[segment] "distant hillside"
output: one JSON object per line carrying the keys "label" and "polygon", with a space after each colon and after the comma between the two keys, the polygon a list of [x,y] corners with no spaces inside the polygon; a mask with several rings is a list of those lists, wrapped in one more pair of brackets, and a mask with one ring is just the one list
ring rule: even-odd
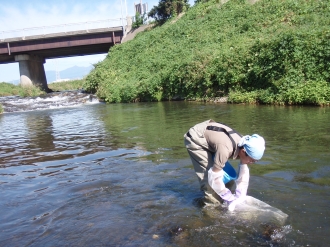
{"label": "distant hillside", "polygon": [[87,76],[84,88],[97,93],[98,97],[108,102],[129,102],[170,100],[179,98],[201,100],[211,100],[228,95],[228,101],[238,103],[293,104],[303,104],[326,105],[330,104],[330,31],[330,8],[329,1],[269,0],[252,1],[230,0],[223,4],[218,0],[203,0],[196,4],[185,13],[169,20],[163,26],[156,26],[138,34],[131,40],[111,48],[108,56]]}
{"label": "distant hillside", "polygon": [[[90,73],[90,71],[95,67],[91,66],[85,67],[74,66],[67,69],[63,70],[59,72],[60,76],[60,79],[81,79]],[[49,83],[56,81],[56,71],[46,71],[46,76],[48,84]]]}

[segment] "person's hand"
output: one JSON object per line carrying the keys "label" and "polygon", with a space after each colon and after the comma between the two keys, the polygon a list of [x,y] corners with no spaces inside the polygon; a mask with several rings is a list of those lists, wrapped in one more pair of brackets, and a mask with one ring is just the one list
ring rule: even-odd
{"label": "person's hand", "polygon": [[233,211],[234,211],[237,204],[237,200],[236,199],[230,202],[228,202],[228,210],[232,212]]}
{"label": "person's hand", "polygon": [[230,211],[234,211],[237,205],[241,203],[245,200],[249,183],[249,169],[247,165],[245,164],[241,164],[239,167],[239,174],[237,179],[236,182],[237,187],[236,188],[235,199],[231,201],[228,200],[227,203],[229,212]]}
{"label": "person's hand", "polygon": [[246,197],[247,196],[243,196],[237,197],[239,196],[235,195],[235,199],[233,201],[229,202],[227,200],[228,210],[230,211],[234,211],[237,205],[244,202]]}

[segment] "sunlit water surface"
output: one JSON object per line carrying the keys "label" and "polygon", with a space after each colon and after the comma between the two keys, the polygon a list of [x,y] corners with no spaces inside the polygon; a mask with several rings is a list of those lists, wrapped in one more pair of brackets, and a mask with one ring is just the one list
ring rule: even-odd
{"label": "sunlit water surface", "polygon": [[[0,246],[7,246],[301,246],[327,246],[330,241],[329,212],[330,195],[329,186],[330,137],[329,108],[253,106],[183,102],[165,102],[159,103],[115,104],[87,104],[75,107],[4,114],[0,116]],[[200,208],[196,200],[201,196],[197,179],[183,143],[183,135],[192,125],[210,118],[230,125],[243,134],[260,133],[266,140],[266,151],[262,161],[250,167],[251,176],[248,194],[281,210],[289,217],[282,223],[270,217],[243,217],[238,213],[230,213],[224,208]]]}

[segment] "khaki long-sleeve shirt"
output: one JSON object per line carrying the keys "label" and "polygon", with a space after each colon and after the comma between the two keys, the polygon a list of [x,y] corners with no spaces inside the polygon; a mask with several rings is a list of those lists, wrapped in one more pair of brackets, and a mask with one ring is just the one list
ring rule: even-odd
{"label": "khaki long-sleeve shirt", "polygon": [[[241,135],[228,126],[224,125],[225,124],[218,123],[212,120],[208,120],[204,122],[199,124],[198,124],[191,128],[190,134],[192,135],[192,140],[197,144],[202,146],[214,154],[214,166],[219,169],[223,168],[228,159],[236,159],[239,151],[238,144],[241,138]],[[222,128],[226,130],[231,136],[234,142],[234,144],[226,133],[222,131],[209,130],[207,126],[213,126]]]}
{"label": "khaki long-sleeve shirt", "polygon": [[236,159],[239,151],[238,144],[242,136],[226,125],[214,122],[211,121],[207,126],[213,126],[220,127],[227,130],[227,132],[232,136],[233,142],[232,141],[225,132],[221,131],[217,131],[211,130],[206,129],[204,133],[205,138],[209,146],[210,151],[215,153],[214,160],[214,166],[220,169],[224,167],[226,162],[230,159]]}

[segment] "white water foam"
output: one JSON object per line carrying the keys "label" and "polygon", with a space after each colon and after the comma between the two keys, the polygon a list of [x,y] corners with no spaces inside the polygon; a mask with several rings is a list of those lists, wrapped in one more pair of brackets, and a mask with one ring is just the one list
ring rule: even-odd
{"label": "white water foam", "polygon": [[100,102],[95,95],[85,93],[80,90],[76,90],[74,91],[67,91],[50,93],[44,96],[34,97],[22,97],[16,96],[0,97],[0,102],[4,109],[4,113],[15,112],[20,112],[40,110],[61,108],[78,106],[86,104],[95,104]]}
{"label": "white water foam", "polygon": [[277,224],[282,225],[284,224],[288,216],[288,215],[281,211],[281,210],[271,206],[268,204],[251,196],[246,196],[246,197],[245,201],[239,204],[237,204],[235,209],[232,213],[241,218],[247,220],[251,221],[266,222],[272,222]]}

